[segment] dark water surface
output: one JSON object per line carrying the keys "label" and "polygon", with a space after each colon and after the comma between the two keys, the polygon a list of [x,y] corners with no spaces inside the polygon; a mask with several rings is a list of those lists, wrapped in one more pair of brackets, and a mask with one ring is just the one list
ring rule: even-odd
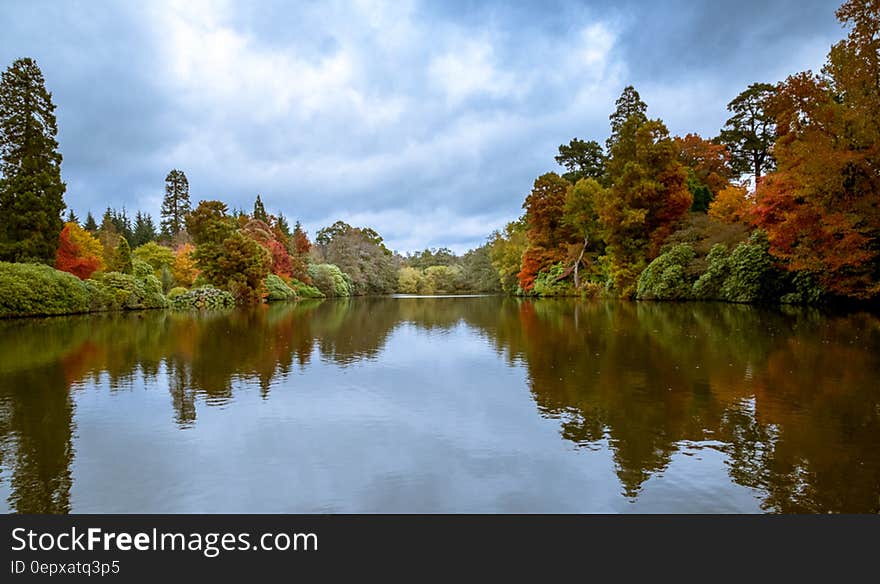
{"label": "dark water surface", "polygon": [[34,513],[112,512],[880,512],[880,318],[866,313],[831,315],[809,310],[780,310],[720,304],[586,302],[485,298],[372,298],[269,306],[210,315],[151,312],[0,322],[0,510]]}

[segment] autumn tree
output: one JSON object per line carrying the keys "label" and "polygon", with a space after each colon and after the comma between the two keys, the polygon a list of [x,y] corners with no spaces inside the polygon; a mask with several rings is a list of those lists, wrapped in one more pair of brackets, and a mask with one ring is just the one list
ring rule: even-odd
{"label": "autumn tree", "polygon": [[165,194],[161,208],[161,233],[164,238],[171,239],[177,236],[186,226],[186,218],[191,210],[189,183],[184,172],[173,168],[166,177]]}
{"label": "autumn tree", "polygon": [[527,229],[525,215],[517,220],[507,224],[503,230],[493,232],[489,238],[489,254],[492,265],[498,273],[501,283],[502,290],[507,293],[515,293],[520,285],[517,275],[520,271],[524,252],[528,246]]}
{"label": "autumn tree", "polygon": [[562,177],[573,184],[583,178],[593,178],[599,180],[603,176],[605,168],[605,155],[601,145],[594,140],[586,141],[575,138],[567,145],[559,145],[559,153],[555,158],[556,162],[568,170]]}
{"label": "autumn tree", "polygon": [[191,244],[184,244],[175,250],[174,255],[174,259],[171,268],[172,276],[177,284],[186,287],[191,287],[199,273],[196,261],[194,257],[195,247]]}
{"label": "autumn tree", "polygon": [[674,142],[678,155],[678,160],[686,167],[688,174],[688,186],[693,198],[692,211],[706,212],[710,204],[720,191],[727,187],[734,176],[730,164],[730,155],[725,145],[703,139],[697,134],[688,134],[684,137],[675,137]]}
{"label": "autumn tree", "polygon": [[563,220],[582,239],[582,243],[576,244],[577,254],[572,270],[575,289],[580,287],[579,269],[589,246],[598,242],[599,238],[599,224],[596,203],[604,197],[604,189],[595,178],[586,178],[578,181],[567,193],[564,205]]}
{"label": "autumn tree", "polygon": [[791,270],[812,273],[826,289],[839,294],[859,298],[873,298],[880,294],[880,172],[880,56],[880,2],[876,0],[848,0],[837,11],[837,17],[849,30],[848,37],[833,46],[821,74],[801,73],[788,78],[781,86],[773,104],[779,135],[774,151],[779,169],[766,177],[756,192],[756,221],[768,234],[771,252]]}
{"label": "autumn tree", "polygon": [[727,109],[733,114],[726,122],[719,136],[719,141],[727,146],[730,153],[732,169],[741,174],[753,174],[756,184],[764,173],[774,168],[773,146],[776,140],[776,124],[771,107],[776,90],[775,86],[765,83],[754,83],[736,97],[728,104]]}
{"label": "autumn tree", "polygon": [[270,272],[272,261],[270,253],[256,241],[242,232],[227,213],[227,206],[219,201],[202,201],[197,208],[186,219],[187,230],[197,245],[193,255],[202,273],[209,282],[232,293],[239,302],[248,303],[260,301],[263,287],[263,281]]}
{"label": "autumn tree", "polygon": [[56,138],[58,129],[51,94],[46,88],[42,73],[33,58],[15,60],[0,76],[0,259],[8,261],[37,260],[50,264],[54,261],[63,224],[61,215],[65,207],[63,197],[66,187],[62,181],[60,168],[62,159]]}
{"label": "autumn tree", "polygon": [[55,267],[59,270],[71,273],[84,280],[88,278],[95,272],[104,268],[102,247],[99,241],[87,231],[74,222],[67,222],[59,235],[59,246],[56,252]]}
{"label": "autumn tree", "polygon": [[709,217],[728,224],[741,223],[750,223],[753,215],[754,201],[749,198],[747,189],[743,186],[737,185],[729,185],[719,192],[709,206],[708,213]]}
{"label": "autumn tree", "polygon": [[661,120],[642,121],[639,114],[630,117],[618,130],[618,139],[613,146],[608,166],[612,187],[600,193],[596,207],[602,227],[610,269],[610,279],[618,293],[627,297],[632,295],[637,277],[649,260],[656,256],[662,243],[691,206],[692,196],[687,186],[687,172],[678,159],[678,152]]}
{"label": "autumn tree", "polygon": [[521,269],[517,276],[522,290],[530,291],[539,272],[557,263],[565,260],[568,254],[568,246],[573,234],[571,227],[563,221],[565,202],[570,183],[555,173],[547,173],[536,179],[533,187],[523,205],[527,227],[528,246],[523,255]]}

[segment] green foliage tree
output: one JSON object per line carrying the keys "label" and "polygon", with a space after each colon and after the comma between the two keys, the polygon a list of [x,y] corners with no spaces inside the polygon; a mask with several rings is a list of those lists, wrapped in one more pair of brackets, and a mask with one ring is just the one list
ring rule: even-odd
{"label": "green foliage tree", "polygon": [[186,226],[186,218],[191,209],[189,186],[187,178],[184,172],[173,168],[166,177],[165,194],[161,209],[161,235],[168,239],[176,237]]}
{"label": "green foliage tree", "polygon": [[503,292],[514,295],[519,289],[519,283],[517,275],[520,271],[523,255],[528,245],[528,239],[526,234],[527,228],[524,216],[507,224],[503,231],[496,231],[491,234],[488,241],[489,253],[492,265],[498,274]]}
{"label": "green foliage tree", "polygon": [[754,83],[730,102],[727,108],[733,115],[727,120],[719,136],[719,141],[727,146],[731,156],[731,165],[734,170],[742,174],[749,173],[753,175],[756,181],[765,173],[775,167],[775,162],[771,152],[776,139],[776,123],[771,106],[776,90],[775,86],[765,83]]}
{"label": "green foliage tree", "polygon": [[568,145],[559,145],[559,153],[555,158],[556,162],[568,170],[562,177],[574,184],[582,178],[593,178],[600,181],[605,171],[605,155],[601,145],[594,140],[584,141],[574,137]]}
{"label": "green foliage tree", "polygon": [[149,264],[154,273],[161,275],[163,268],[171,269],[175,261],[175,255],[173,250],[169,248],[159,244],[155,241],[150,241],[140,246],[133,250],[134,257]]}
{"label": "green foliage tree", "polygon": [[63,197],[66,187],[61,178],[60,166],[62,159],[56,139],[57,126],[51,94],[46,88],[42,72],[33,59],[23,58],[13,62],[0,77],[0,178],[0,259],[15,261],[32,259],[48,263],[53,262],[63,224],[61,215],[65,207]]}
{"label": "green foliage tree", "polygon": [[152,218],[149,214],[138,211],[136,214],[135,219],[132,236],[132,245],[136,247],[142,246],[147,243],[155,240],[158,236],[155,225]]}
{"label": "green foliage tree", "polygon": [[79,225],[79,220],[74,211],[71,207],[68,212],[67,216],[65,220],[66,223],[74,223],[78,225]]}
{"label": "green foliage tree", "polygon": [[124,238],[120,238],[118,246],[115,253],[114,262],[111,266],[111,270],[125,274],[133,274],[132,253],[128,241]]}
{"label": "green foliage tree", "polygon": [[606,151],[610,155],[613,148],[621,140],[624,127],[629,120],[634,119],[629,125],[629,131],[633,132],[648,121],[647,114],[647,106],[633,86],[626,86],[615,104],[615,110],[609,117],[611,125],[611,133],[606,143]]}
{"label": "green foliage tree", "polygon": [[601,193],[596,206],[601,224],[609,262],[611,283],[621,296],[628,297],[634,293],[636,279],[648,261],[657,255],[661,244],[692,205],[692,196],[686,185],[687,173],[677,157],[676,149],[664,124],[659,120],[644,122],[635,114],[618,131],[619,138],[612,148],[608,169],[612,182],[612,187]]}
{"label": "green foliage tree", "polygon": [[592,240],[599,240],[599,218],[596,209],[596,202],[604,197],[604,188],[593,178],[580,179],[567,193],[563,213],[563,220],[584,240],[573,266],[573,279],[575,290],[580,287],[579,269]]}
{"label": "green foliage tree", "polygon": [[94,217],[89,210],[87,213],[86,219],[83,226],[85,230],[86,230],[93,234],[98,230],[98,226],[94,218]]}
{"label": "green foliage tree", "polygon": [[260,195],[258,194],[255,201],[253,211],[252,218],[256,220],[262,221],[265,223],[269,223],[268,215],[265,208]]}

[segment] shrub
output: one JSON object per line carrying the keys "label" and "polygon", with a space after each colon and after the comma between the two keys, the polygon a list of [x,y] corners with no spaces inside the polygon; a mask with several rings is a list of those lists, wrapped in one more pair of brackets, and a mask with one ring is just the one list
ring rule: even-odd
{"label": "shrub", "polygon": [[187,292],[187,289],[183,287],[174,287],[168,292],[167,297],[170,301],[176,297],[181,295]]}
{"label": "shrub", "polygon": [[115,272],[104,273],[100,278],[93,281],[102,300],[107,303],[105,309],[130,309],[165,308],[168,304],[161,291],[161,284],[157,278],[151,274],[141,280],[132,275]]}
{"label": "shrub", "polygon": [[730,270],[728,260],[727,246],[721,244],[715,244],[711,249],[707,257],[708,268],[697,280],[693,286],[693,297],[700,300],[720,299],[721,295],[721,290],[726,279],[728,278]]}
{"label": "shrub", "polygon": [[74,275],[60,271],[46,265],[32,264],[17,264],[0,262],[0,317],[9,317],[66,314],[88,312],[91,307],[91,299],[89,287]]}
{"label": "shrub", "polygon": [[755,231],[750,237],[748,241],[737,246],[729,256],[728,263],[730,272],[723,285],[720,292],[721,299],[731,302],[751,303],[770,299],[773,273],[772,259],[769,253],[769,245],[766,234],[762,231]]}
{"label": "shrub", "polygon": [[309,275],[312,279],[314,286],[324,295],[330,297],[343,297],[352,295],[352,287],[350,279],[335,264],[313,264],[309,266]]}
{"label": "shrub", "polygon": [[179,310],[216,310],[229,309],[235,307],[235,299],[231,293],[207,286],[194,289],[184,293],[175,296],[171,302],[171,308]]}
{"label": "shrub", "polygon": [[161,245],[154,241],[150,241],[134,249],[132,253],[134,258],[145,262],[151,265],[153,272],[158,275],[163,268],[171,268],[175,261],[175,253],[169,248]]}
{"label": "shrub", "polygon": [[563,263],[559,262],[547,269],[539,272],[535,278],[532,293],[538,296],[557,296],[570,295],[574,294],[574,290],[570,283],[566,280],[559,280],[566,268]]}
{"label": "shrub", "polygon": [[283,279],[274,274],[269,274],[265,280],[265,286],[268,294],[267,299],[269,301],[284,301],[296,299],[297,296],[295,291],[285,283]]}
{"label": "shrub", "polygon": [[291,279],[290,284],[289,284],[299,298],[324,298],[325,296],[320,290],[313,286],[304,283],[296,279]]}
{"label": "shrub", "polygon": [[680,244],[674,246],[653,260],[639,276],[637,284],[637,298],[644,300],[686,300],[692,296],[693,278],[689,273],[688,268],[695,257],[695,250],[689,244]]}
{"label": "shrub", "polygon": [[137,278],[143,279],[150,275],[154,275],[154,271],[152,266],[148,263],[142,260],[138,259],[132,259],[132,274]]}

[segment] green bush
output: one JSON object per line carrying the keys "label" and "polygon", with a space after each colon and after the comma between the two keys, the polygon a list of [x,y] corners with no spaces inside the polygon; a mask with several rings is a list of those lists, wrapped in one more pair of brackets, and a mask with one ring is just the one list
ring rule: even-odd
{"label": "green bush", "polygon": [[179,310],[216,310],[229,309],[235,307],[235,299],[231,293],[208,286],[193,289],[189,291],[175,296],[171,301],[171,308]]}
{"label": "green bush", "polygon": [[140,278],[142,279],[146,277],[154,274],[154,270],[152,266],[148,263],[142,260],[136,258],[132,260],[132,273],[136,278]]}
{"label": "green bush", "polygon": [[167,297],[170,301],[176,297],[181,295],[187,292],[187,289],[184,287],[174,287],[168,292]]}
{"label": "green bush", "polygon": [[140,279],[132,275],[115,272],[104,273],[100,278],[93,281],[99,295],[106,304],[104,309],[114,310],[127,309],[164,308],[168,306],[167,299],[162,295],[161,284],[157,278],[151,274],[145,278]]}
{"label": "green bush", "polygon": [[294,300],[297,296],[295,291],[285,283],[283,279],[274,274],[269,274],[265,280],[265,286],[268,293],[267,300],[270,301],[281,301]]}
{"label": "green bush", "polygon": [[721,290],[730,272],[730,267],[728,261],[727,247],[723,244],[714,244],[707,257],[708,269],[697,280],[693,286],[693,298],[704,300],[720,299],[721,295]]}
{"label": "green bush", "polygon": [[345,274],[334,264],[311,264],[308,269],[309,275],[312,279],[315,287],[326,296],[331,297],[344,297],[352,295],[352,287],[350,278]]}
{"label": "green bush", "polygon": [[638,278],[636,298],[643,300],[686,300],[692,298],[693,278],[689,273],[688,268],[695,257],[695,250],[689,244],[677,244],[656,258],[645,268]]}
{"label": "green bush", "polygon": [[762,231],[755,231],[750,237],[748,241],[737,246],[727,259],[730,272],[721,288],[720,295],[721,299],[731,302],[750,303],[763,301],[772,299],[771,294],[773,271],[772,259],[769,253],[769,245],[766,234]]}
{"label": "green bush", "polygon": [[59,271],[47,265],[33,264],[19,264],[0,262],[0,317],[6,318],[10,317],[66,314],[88,312],[91,308],[91,297],[89,287],[77,277],[65,272]]}
{"label": "green bush", "polygon": [[532,292],[538,296],[557,296],[574,295],[574,290],[569,281],[565,280],[559,280],[560,276],[565,272],[565,267],[561,261],[544,271],[539,272],[535,280]]}
{"label": "green bush", "polygon": [[290,286],[295,292],[298,297],[303,299],[308,298],[324,298],[325,296],[318,288],[304,283],[296,279],[291,279]]}

